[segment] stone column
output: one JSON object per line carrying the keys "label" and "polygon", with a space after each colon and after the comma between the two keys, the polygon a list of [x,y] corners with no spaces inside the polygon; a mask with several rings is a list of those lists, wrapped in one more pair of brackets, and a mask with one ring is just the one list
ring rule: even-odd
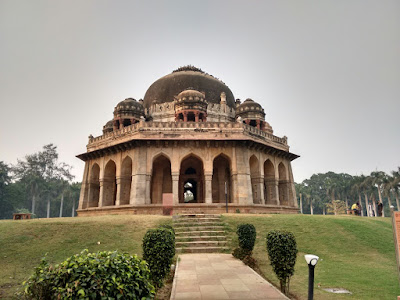
{"label": "stone column", "polygon": [[276,201],[276,205],[280,205],[280,201],[279,198],[280,200],[279,191],[279,181],[277,180],[275,180],[274,185],[275,193]]}
{"label": "stone column", "polygon": [[265,204],[264,191],[264,178],[265,177],[261,176],[259,178],[259,189],[260,199],[259,203],[261,204]]}
{"label": "stone column", "polygon": [[116,177],[116,183],[117,185],[116,190],[117,188],[116,195],[116,199],[115,206],[119,206],[121,201],[121,184],[122,180],[121,177]]}
{"label": "stone column", "polygon": [[179,203],[179,173],[173,173],[172,176],[172,183],[173,201],[174,205],[178,205]]}
{"label": "stone column", "polygon": [[[82,181],[81,189],[80,194],[78,206],[78,209],[86,208],[89,207],[89,202],[88,202],[90,198],[85,199],[85,196],[88,197],[88,192],[89,186],[88,188],[89,172],[89,162],[85,162],[84,175]],[[86,203],[86,205],[83,204]]]}
{"label": "stone column", "polygon": [[199,122],[199,112],[195,112],[195,122]]}
{"label": "stone column", "polygon": [[145,199],[145,204],[151,204],[151,199],[150,195],[151,191],[151,175],[146,175],[146,188],[145,186],[146,191],[145,196],[146,194]]}
{"label": "stone column", "polygon": [[256,120],[257,129],[260,129],[260,120]]}
{"label": "stone column", "polygon": [[187,122],[187,112],[183,112],[184,120],[184,122]]}
{"label": "stone column", "polygon": [[245,123],[248,125],[250,125],[250,120],[248,119],[244,121],[246,122]]}
{"label": "stone column", "polygon": [[210,173],[206,174],[205,175],[205,203],[208,204],[212,204],[212,174],[208,174]]}
{"label": "stone column", "polygon": [[104,181],[105,180],[101,179],[99,181],[100,186],[99,201],[98,207],[103,207],[104,195]]}

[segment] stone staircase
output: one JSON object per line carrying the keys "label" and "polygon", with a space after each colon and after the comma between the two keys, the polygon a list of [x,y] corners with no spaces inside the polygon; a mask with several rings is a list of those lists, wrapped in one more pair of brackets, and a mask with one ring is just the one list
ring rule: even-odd
{"label": "stone staircase", "polygon": [[222,252],[227,249],[226,244],[227,242],[223,224],[220,215],[202,214],[185,214],[181,215],[177,215],[173,217],[176,242],[176,253],[209,253]]}

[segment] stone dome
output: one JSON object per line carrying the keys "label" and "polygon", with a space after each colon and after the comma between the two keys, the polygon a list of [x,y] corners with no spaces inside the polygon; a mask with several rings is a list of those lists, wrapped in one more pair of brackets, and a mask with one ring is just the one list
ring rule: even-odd
{"label": "stone dome", "polygon": [[248,98],[241,104],[236,108],[236,111],[239,115],[246,112],[257,112],[261,113],[265,115],[264,110],[260,104],[249,98]]}
{"label": "stone dome", "polygon": [[191,88],[185,90],[178,94],[177,98],[178,100],[187,101],[187,100],[192,101],[204,101],[204,94],[198,91]]}
{"label": "stone dome", "polygon": [[205,93],[205,99],[209,103],[220,104],[220,96],[222,92],[225,92],[227,105],[232,108],[235,108],[235,100],[232,91],[221,81],[197,68],[190,66],[182,67],[163,77],[154,82],[148,89],[145,95],[143,106],[148,109],[155,100],[158,103],[173,102],[177,95],[188,88]]}
{"label": "stone dome", "polygon": [[111,120],[107,122],[103,127],[103,134],[108,132],[112,132],[113,130],[113,120]]}
{"label": "stone dome", "polygon": [[132,98],[128,98],[118,103],[114,110],[114,115],[123,116],[129,116],[142,115],[144,114],[144,110],[143,105],[134,99]]}

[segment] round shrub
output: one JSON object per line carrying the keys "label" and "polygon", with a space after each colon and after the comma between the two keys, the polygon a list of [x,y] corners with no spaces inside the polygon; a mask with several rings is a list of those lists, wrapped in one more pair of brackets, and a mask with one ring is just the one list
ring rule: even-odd
{"label": "round shrub", "polygon": [[253,224],[239,224],[237,228],[237,232],[239,244],[240,248],[251,252],[253,249],[255,244],[256,236],[256,230]]}
{"label": "round shrub", "polygon": [[89,253],[86,249],[79,254],[73,256],[58,265],[50,266],[44,258],[40,265],[36,268],[34,273],[24,284],[24,294],[23,298],[28,299],[108,299],[112,298],[119,299],[152,299],[156,291],[150,281],[150,273],[146,262],[141,260],[136,256],[114,252],[105,252]]}
{"label": "round shrub", "polygon": [[166,276],[170,271],[170,267],[172,263],[173,258],[175,254],[175,236],[173,232],[169,229],[163,228],[158,228],[156,229],[151,229],[147,231],[143,239],[143,258],[149,264],[151,280],[156,287],[160,287],[163,285],[163,281]]}
{"label": "round shrub", "polygon": [[172,225],[168,224],[162,224],[158,227],[161,228],[165,228],[171,230],[175,236],[175,231]]}
{"label": "round shrub", "polygon": [[270,231],[267,235],[267,240],[266,242],[269,259],[275,273],[280,281],[281,291],[288,295],[289,289],[290,278],[294,273],[294,268],[296,261],[297,251],[298,253],[296,241],[293,233],[288,232],[284,231]]}

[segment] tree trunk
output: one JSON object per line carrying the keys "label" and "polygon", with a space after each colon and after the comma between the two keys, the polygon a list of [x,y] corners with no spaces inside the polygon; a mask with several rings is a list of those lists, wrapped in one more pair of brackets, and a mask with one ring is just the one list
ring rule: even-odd
{"label": "tree trunk", "polygon": [[35,204],[36,198],[35,200],[35,195],[32,195],[32,208],[31,212],[34,216],[35,212]]}
{"label": "tree trunk", "polygon": [[50,218],[50,198],[48,198],[47,203],[47,218]]}
{"label": "tree trunk", "polygon": [[383,200],[381,193],[380,185],[377,186],[378,192],[379,200],[382,204],[382,217],[385,217],[384,211]]}
{"label": "tree trunk", "polygon": [[325,212],[325,206],[323,206],[323,215],[327,214]]}
{"label": "tree trunk", "polygon": [[347,196],[345,198],[346,209],[346,213],[349,208]]}
{"label": "tree trunk", "polygon": [[62,215],[63,205],[64,197],[62,193],[60,207],[60,212],[59,216],[61,219]]}
{"label": "tree trunk", "polygon": [[365,192],[365,203],[367,211],[367,216],[370,217],[371,216],[369,211],[368,200],[368,196]]}
{"label": "tree trunk", "polygon": [[73,199],[72,212],[72,217],[75,217],[75,198]]}
{"label": "tree trunk", "polygon": [[[362,216],[364,216],[364,212],[362,204],[362,198],[360,193],[358,193],[359,201],[358,201],[360,205],[361,215]],[[368,211],[366,211],[367,215],[368,217]],[[368,206],[366,206],[366,209],[368,209]]]}
{"label": "tree trunk", "polygon": [[312,216],[313,214],[313,208],[312,203],[312,199],[310,199],[310,210]]}
{"label": "tree trunk", "polygon": [[390,194],[390,191],[388,194],[388,201],[389,209],[392,205]]}
{"label": "tree trunk", "polygon": [[301,193],[299,194],[300,200],[300,209],[302,215],[303,213],[302,198],[302,194]]}
{"label": "tree trunk", "polygon": [[333,205],[334,213],[335,217],[337,215],[337,211],[335,199],[334,200],[335,196],[334,198],[334,192],[332,192],[331,196],[331,200]]}
{"label": "tree trunk", "polygon": [[399,199],[398,194],[399,193],[395,192],[396,203],[397,207],[397,211],[399,211],[400,210]]}
{"label": "tree trunk", "polygon": [[374,212],[374,216],[377,217],[376,202],[375,197],[372,197],[373,208]]}

